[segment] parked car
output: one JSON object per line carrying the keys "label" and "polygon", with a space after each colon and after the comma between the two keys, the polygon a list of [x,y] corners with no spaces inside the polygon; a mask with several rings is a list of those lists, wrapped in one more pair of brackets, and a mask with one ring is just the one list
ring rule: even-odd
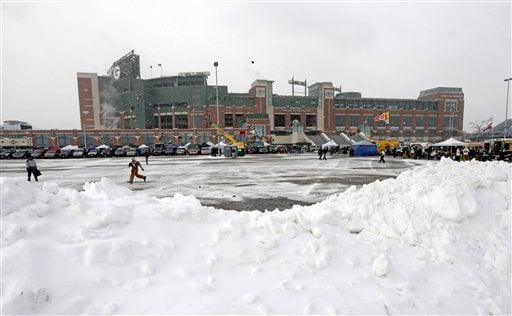
{"label": "parked car", "polygon": [[85,157],[85,149],[77,149],[79,150],[74,150],[72,156],[74,158],[81,158]]}
{"label": "parked car", "polygon": [[159,147],[157,147],[153,149],[153,151],[152,155],[159,156],[164,154],[164,152],[163,148]]}
{"label": "parked car", "polygon": [[102,157],[112,157],[114,154],[114,150],[111,148],[103,148],[99,150],[99,156]]}
{"label": "parked car", "polygon": [[12,157],[13,151],[11,150],[7,150],[3,149],[0,153],[0,159],[11,159]]}
{"label": "parked car", "polygon": [[71,158],[73,155],[73,151],[71,150],[64,150],[62,151],[58,154],[56,158]]}
{"label": "parked car", "polygon": [[123,148],[120,147],[120,148],[115,149],[114,154],[114,156],[119,157],[125,156],[126,153]]}
{"label": "parked car", "polygon": [[36,159],[38,159],[43,158],[45,153],[46,153],[46,149],[35,149],[31,154],[32,157]]}
{"label": "parked car", "polygon": [[44,158],[48,158],[53,159],[51,158],[56,158],[60,152],[59,150],[51,149],[50,149],[44,154]]}
{"label": "parked car", "polygon": [[186,147],[184,146],[179,146],[176,151],[176,155],[185,155],[187,151]]}
{"label": "parked car", "polygon": [[131,148],[127,151],[126,152],[126,156],[131,157],[137,156],[138,154],[137,149],[133,148]]}
{"label": "parked car", "polygon": [[99,153],[97,149],[90,149],[87,153],[87,157],[90,158],[97,158],[99,157]]}
{"label": "parked car", "polygon": [[187,148],[187,154],[192,155],[196,155],[200,154],[200,147],[197,145],[189,145]]}
{"label": "parked car", "polygon": [[176,150],[178,149],[174,146],[169,146],[164,150],[164,154],[167,155],[176,155]]}
{"label": "parked car", "polygon": [[211,153],[211,148],[208,146],[204,146],[200,147],[200,154],[205,155],[210,155]]}
{"label": "parked car", "polygon": [[26,155],[30,155],[30,152],[27,150],[23,150],[17,150],[12,154],[12,158],[17,159],[24,159],[28,156]]}

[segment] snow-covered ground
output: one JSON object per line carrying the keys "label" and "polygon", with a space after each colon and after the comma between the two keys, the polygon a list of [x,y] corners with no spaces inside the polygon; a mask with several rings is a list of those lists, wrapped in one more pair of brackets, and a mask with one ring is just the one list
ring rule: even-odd
{"label": "snow-covered ground", "polygon": [[[128,159],[37,160],[43,174],[38,183],[26,181],[22,160],[1,163],[2,275],[1,309],[3,314],[492,314],[511,314],[511,165],[503,162],[429,162],[388,158],[386,164],[378,164],[378,158],[341,158],[320,161],[311,155],[269,155],[232,159],[208,157],[151,158],[143,173],[148,175],[148,183],[128,184]],[[277,211],[232,211],[243,209],[265,210],[265,200],[298,201],[297,205]]]}

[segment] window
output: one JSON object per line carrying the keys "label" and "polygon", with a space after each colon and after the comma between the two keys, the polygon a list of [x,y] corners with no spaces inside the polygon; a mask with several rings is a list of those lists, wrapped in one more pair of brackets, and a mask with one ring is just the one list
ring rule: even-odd
{"label": "window", "polygon": [[444,116],[443,119],[443,125],[445,130],[449,130],[456,129],[457,123],[457,116],[451,115],[447,116]]}
{"label": "window", "polygon": [[285,115],[283,114],[275,114],[274,117],[274,126],[277,127],[285,127]]}
{"label": "window", "polygon": [[408,115],[409,116],[403,116],[403,125],[406,127],[412,127],[412,116]]}
{"label": "window", "polygon": [[187,129],[188,127],[188,122],[187,115],[176,115],[176,128],[181,129]]}
{"label": "window", "polygon": [[416,128],[424,128],[425,122],[425,117],[423,116],[416,116]]}
{"label": "window", "polygon": [[390,115],[390,126],[397,127],[399,126],[399,116],[397,115]]}
{"label": "window", "polygon": [[437,126],[437,117],[435,116],[429,116],[428,119],[428,124],[429,128],[436,128]]}
{"label": "window", "polygon": [[172,127],[172,123],[173,119],[172,115],[161,115],[161,123],[162,129],[171,129]]}
{"label": "window", "polygon": [[338,128],[345,129],[345,124],[346,122],[345,115],[336,115],[336,127]]}
{"label": "window", "polygon": [[350,122],[349,122],[351,127],[355,127],[359,126],[359,123],[360,115],[351,115],[349,116],[350,118]]}
{"label": "window", "polygon": [[306,115],[306,126],[309,127],[316,127],[316,115]]}
{"label": "window", "polygon": [[294,123],[292,122],[299,121],[297,122],[302,123],[301,120],[301,115],[297,114],[291,114],[290,118],[291,120],[292,125]]}
{"label": "window", "polygon": [[446,100],[445,103],[445,112],[456,112],[457,110],[457,100]]}
{"label": "window", "polygon": [[233,127],[233,117],[232,113],[225,113],[224,116],[224,126],[227,127]]}

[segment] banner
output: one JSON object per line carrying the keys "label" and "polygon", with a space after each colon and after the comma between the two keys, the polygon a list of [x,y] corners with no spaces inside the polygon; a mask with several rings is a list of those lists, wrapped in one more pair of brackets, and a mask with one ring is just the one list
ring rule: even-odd
{"label": "banner", "polygon": [[375,122],[384,121],[385,121],[386,124],[389,124],[389,111],[385,112],[383,112],[375,116],[374,119]]}
{"label": "banner", "polygon": [[487,126],[481,131],[484,132],[488,130],[490,130],[494,127],[492,126],[493,124],[493,119],[492,117],[490,118],[489,119],[487,123]]}

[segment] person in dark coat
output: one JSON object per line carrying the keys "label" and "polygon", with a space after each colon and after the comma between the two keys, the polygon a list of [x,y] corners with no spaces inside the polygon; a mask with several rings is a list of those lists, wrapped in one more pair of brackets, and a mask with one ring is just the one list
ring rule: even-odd
{"label": "person in dark coat", "polygon": [[28,176],[28,181],[31,181],[31,175],[33,175],[36,182],[38,181],[38,176],[39,172],[37,168],[37,165],[35,161],[32,156],[28,156],[28,158],[26,161],[26,168]]}
{"label": "person in dark coat", "polygon": [[146,149],[145,154],[144,152],[145,158],[146,165],[147,165],[149,164],[148,159],[149,161],[150,152],[149,154],[149,149]]}
{"label": "person in dark coat", "polygon": [[380,158],[379,163],[385,163],[384,156],[385,158],[385,150],[382,150],[380,153]]}

